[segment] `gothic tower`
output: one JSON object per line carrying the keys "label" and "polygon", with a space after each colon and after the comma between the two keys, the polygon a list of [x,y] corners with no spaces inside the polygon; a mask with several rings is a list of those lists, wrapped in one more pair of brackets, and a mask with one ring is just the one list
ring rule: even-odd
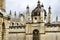
{"label": "gothic tower", "polygon": [[[41,38],[42,33],[41,35],[42,32],[44,35],[45,31],[45,26],[46,14],[46,10],[45,10],[43,5],[44,4],[40,5],[40,1],[38,0],[38,4],[37,5],[32,11],[31,16],[32,22],[30,23],[26,23],[26,40],[40,40]],[[27,17],[28,17],[28,16],[27,15]]]}
{"label": "gothic tower", "polygon": [[5,11],[6,11],[5,8],[6,8],[5,3],[6,5],[5,0],[0,0],[0,10]]}
{"label": "gothic tower", "polygon": [[51,7],[49,5],[48,12],[48,23],[51,23]]}

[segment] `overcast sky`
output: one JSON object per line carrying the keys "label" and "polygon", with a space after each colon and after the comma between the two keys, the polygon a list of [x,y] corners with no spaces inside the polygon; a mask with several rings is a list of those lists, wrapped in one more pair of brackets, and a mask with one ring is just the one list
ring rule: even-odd
{"label": "overcast sky", "polygon": [[[17,11],[17,15],[18,15],[20,10],[21,13],[25,13],[26,11],[26,6],[29,5],[30,9],[30,13],[37,5],[37,1],[39,0],[6,0],[6,10],[8,14],[11,9],[12,11],[12,15],[14,11]],[[52,9],[51,8],[52,14],[52,20],[54,21],[57,15],[60,21],[60,0],[40,0],[41,3],[43,3],[44,7],[48,13],[48,9],[49,5],[50,5]]]}

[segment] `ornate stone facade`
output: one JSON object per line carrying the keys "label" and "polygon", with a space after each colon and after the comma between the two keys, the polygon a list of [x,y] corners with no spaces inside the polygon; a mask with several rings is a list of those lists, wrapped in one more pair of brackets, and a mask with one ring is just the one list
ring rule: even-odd
{"label": "ornate stone facade", "polygon": [[[1,9],[4,9],[5,10],[5,0],[4,1],[0,0],[0,40],[60,40],[60,24],[58,20],[58,16],[56,17],[56,22],[52,22],[52,19],[51,19],[52,17],[51,17],[52,12],[51,12],[51,7],[49,6],[49,8],[48,8],[48,15],[45,9],[44,9],[44,5],[43,4],[40,4],[40,1],[38,1],[37,5],[34,10],[33,9],[31,15],[30,15],[30,12],[29,12],[29,6],[26,7],[26,16],[22,14],[19,14],[19,19],[16,19],[16,10],[14,14],[14,18],[12,18],[12,15],[11,16],[12,12],[10,11],[9,15],[6,14],[6,12]],[[1,5],[3,5],[2,7]],[[3,2],[1,3],[1,2]],[[2,4],[2,3],[4,3]],[[47,19],[48,18],[48,19]],[[47,21],[46,21],[47,20]]]}

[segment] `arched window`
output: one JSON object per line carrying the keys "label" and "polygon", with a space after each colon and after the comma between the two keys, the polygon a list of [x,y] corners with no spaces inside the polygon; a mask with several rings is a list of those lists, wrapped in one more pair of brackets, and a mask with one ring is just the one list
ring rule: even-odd
{"label": "arched window", "polygon": [[33,32],[33,40],[39,40],[39,32],[36,28]]}
{"label": "arched window", "polygon": [[3,21],[2,26],[2,40],[4,40],[5,28],[5,23]]}

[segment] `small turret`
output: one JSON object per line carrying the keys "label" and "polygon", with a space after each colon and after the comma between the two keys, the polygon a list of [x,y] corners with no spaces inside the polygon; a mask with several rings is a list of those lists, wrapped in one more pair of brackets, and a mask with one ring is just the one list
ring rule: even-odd
{"label": "small turret", "polygon": [[48,23],[51,23],[51,7],[49,5],[48,12]]}
{"label": "small turret", "polygon": [[9,16],[12,20],[12,13],[10,9]]}
{"label": "small turret", "polygon": [[9,14],[10,20],[10,25],[12,25],[12,14],[11,9]]}
{"label": "small turret", "polygon": [[44,7],[43,2],[41,6],[41,11],[44,11]]}
{"label": "small turret", "polygon": [[46,10],[44,8],[43,2],[41,5],[40,17],[40,22],[42,22],[46,23],[46,18],[47,14],[46,16]]}
{"label": "small turret", "polygon": [[14,20],[16,23],[16,10],[14,13]]}
{"label": "small turret", "polygon": [[12,14],[11,9],[9,15],[11,15]]}
{"label": "small turret", "polygon": [[20,11],[19,13],[19,21],[20,19]]}
{"label": "small turret", "polygon": [[16,12],[15,10],[14,16],[16,16]]}
{"label": "small turret", "polygon": [[26,9],[26,22],[30,22],[30,17],[29,6],[27,6]]}
{"label": "small turret", "polygon": [[56,25],[58,22],[58,16],[56,16]]}
{"label": "small turret", "polygon": [[16,27],[16,10],[14,13],[14,24]]}

